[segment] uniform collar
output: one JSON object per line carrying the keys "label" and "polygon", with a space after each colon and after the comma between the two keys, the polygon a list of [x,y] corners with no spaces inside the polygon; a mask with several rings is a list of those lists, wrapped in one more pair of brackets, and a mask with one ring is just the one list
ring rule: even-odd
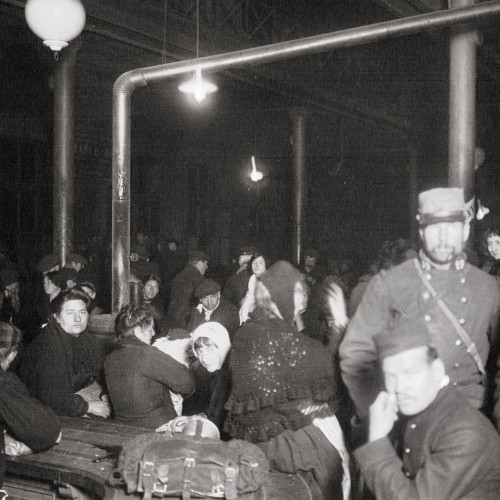
{"label": "uniform collar", "polygon": [[[419,259],[422,270],[429,271],[435,269],[443,269],[433,262],[425,253],[423,249],[420,249],[419,254]],[[450,264],[450,268],[446,270],[455,271],[462,271],[465,267],[467,260],[466,252],[462,251]]]}

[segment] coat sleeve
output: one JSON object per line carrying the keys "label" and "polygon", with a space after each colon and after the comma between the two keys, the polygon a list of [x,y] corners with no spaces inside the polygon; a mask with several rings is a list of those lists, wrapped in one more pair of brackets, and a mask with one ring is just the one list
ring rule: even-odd
{"label": "coat sleeve", "polygon": [[498,431],[500,432],[500,280],[497,280],[496,299],[494,302],[496,306],[490,317],[489,333],[490,341],[490,349],[489,358],[487,364],[487,370],[491,381],[490,396],[488,396],[488,400],[492,401],[493,412],[492,419]]}
{"label": "coat sleeve", "polygon": [[187,396],[191,395],[195,390],[195,380],[190,370],[185,366],[177,361],[167,354],[154,347],[145,350],[144,360],[141,364],[141,371],[143,375],[156,381],[166,386],[171,390],[182,395]]}
{"label": "coat sleeve", "polygon": [[492,458],[484,450],[491,450],[491,436],[484,432],[484,428],[476,428],[463,422],[453,424],[444,431],[431,453],[426,459],[424,465],[412,480],[404,474],[402,462],[396,454],[388,438],[383,438],[360,447],[354,453],[365,482],[376,498],[387,500],[419,500],[440,499],[453,500],[462,498],[474,491],[492,467],[488,462]]}
{"label": "coat sleeve", "polygon": [[383,274],[379,274],[372,279],[357,311],[350,323],[339,349],[341,371],[343,380],[355,405],[358,416],[363,418],[367,415],[369,406],[375,399],[382,387],[382,381],[377,365],[377,354],[373,339],[376,334],[386,329],[390,323],[391,316],[386,283]]}
{"label": "coat sleeve", "polygon": [[0,422],[15,439],[24,443],[35,452],[47,449],[55,444],[61,430],[59,422],[53,410],[31,396],[25,385],[13,374],[7,373],[0,379]]}

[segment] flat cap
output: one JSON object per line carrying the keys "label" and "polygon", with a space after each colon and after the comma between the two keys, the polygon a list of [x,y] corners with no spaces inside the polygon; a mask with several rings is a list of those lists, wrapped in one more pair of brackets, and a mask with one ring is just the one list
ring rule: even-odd
{"label": "flat cap", "polygon": [[195,292],[195,296],[200,299],[209,295],[219,292],[221,289],[220,285],[214,281],[209,279],[205,279],[197,287]]}
{"label": "flat cap", "polygon": [[41,273],[45,273],[49,271],[56,266],[60,264],[56,255],[51,254],[43,257],[37,264],[37,268]]}
{"label": "flat cap", "polygon": [[243,255],[247,255],[251,256],[259,254],[258,253],[258,251],[256,247],[251,246],[247,246],[239,249],[239,256]]}
{"label": "flat cap", "polygon": [[318,259],[319,257],[319,253],[316,249],[312,247],[308,247],[304,252],[304,256],[307,256],[312,257]]}
{"label": "flat cap", "polygon": [[188,257],[189,262],[205,261],[209,261],[209,256],[205,253],[203,251],[197,250],[193,250],[189,252]]}
{"label": "flat cap", "polygon": [[0,322],[0,348],[10,348],[19,344],[22,340],[23,334],[21,330],[14,325],[10,323]]}
{"label": "flat cap", "polygon": [[72,253],[67,256],[66,260],[68,263],[71,262],[79,263],[83,265],[85,267],[88,263],[87,259],[83,256],[79,254],[75,253]]}
{"label": "flat cap", "polygon": [[432,345],[432,340],[423,319],[413,319],[401,320],[391,329],[385,332],[380,333],[374,336],[374,340],[380,361],[385,358],[414,348]]}
{"label": "flat cap", "polygon": [[459,188],[437,188],[420,193],[418,199],[418,212],[417,219],[420,225],[427,225],[442,222],[464,222],[466,219],[466,209],[464,199],[463,189]]}

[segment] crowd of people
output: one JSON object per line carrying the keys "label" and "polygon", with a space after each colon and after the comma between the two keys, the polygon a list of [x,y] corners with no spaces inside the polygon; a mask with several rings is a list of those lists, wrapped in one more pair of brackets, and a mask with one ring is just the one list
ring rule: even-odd
{"label": "crowd of people", "polygon": [[57,415],[99,417],[160,432],[178,421],[204,416],[216,425],[222,440],[241,439],[255,444],[263,450],[273,470],[302,476],[314,499],[496,499],[500,490],[500,227],[490,227],[483,236],[484,261],[471,265],[465,247],[470,230],[462,189],[438,188],[419,194],[418,215],[420,244],[404,239],[383,243],[367,274],[360,277],[356,285],[346,271],[329,275],[316,248],[307,249],[298,268],[283,259],[272,263],[259,248],[242,247],[233,274],[223,281],[206,277],[210,256],[199,250],[191,251],[183,261],[173,240],[151,251],[142,232],[131,249],[131,276],[136,285],[133,300],[114,317],[116,339],[111,352],[89,332],[89,318],[103,313],[99,303],[98,287],[85,258],[72,253],[62,269],[54,256],[46,256],[37,266],[43,277],[43,291],[36,305],[37,327],[23,336],[22,309],[15,266],[4,264],[0,271],[3,289],[0,305],[0,424],[6,432],[3,447],[8,454],[37,452],[56,444],[61,437]]}

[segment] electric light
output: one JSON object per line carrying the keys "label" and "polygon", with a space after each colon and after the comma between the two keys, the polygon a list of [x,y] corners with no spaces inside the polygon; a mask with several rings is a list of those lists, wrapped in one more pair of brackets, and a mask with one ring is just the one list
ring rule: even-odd
{"label": "electric light", "polygon": [[258,171],[257,172],[255,158],[254,156],[251,157],[252,163],[252,171],[250,176],[252,181],[257,182],[261,180],[262,180],[263,176],[262,172]]}

